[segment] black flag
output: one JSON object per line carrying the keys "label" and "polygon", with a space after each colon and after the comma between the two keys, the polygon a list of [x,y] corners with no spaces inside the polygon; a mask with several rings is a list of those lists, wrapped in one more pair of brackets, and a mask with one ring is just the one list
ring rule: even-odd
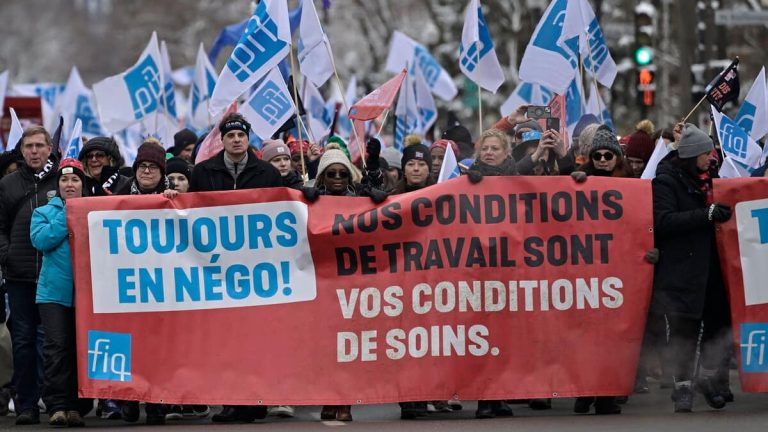
{"label": "black flag", "polygon": [[737,101],[740,90],[740,85],[737,67],[739,62],[738,56],[731,64],[716,77],[713,81],[708,84],[705,90],[707,99],[713,107],[722,113],[722,107],[728,102]]}

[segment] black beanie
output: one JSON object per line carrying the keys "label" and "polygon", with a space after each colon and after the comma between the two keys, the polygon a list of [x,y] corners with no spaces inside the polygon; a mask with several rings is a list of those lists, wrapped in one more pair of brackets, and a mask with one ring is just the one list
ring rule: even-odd
{"label": "black beanie", "polygon": [[166,160],[166,176],[175,173],[179,173],[185,176],[189,182],[191,179],[191,165],[185,160],[179,157],[174,157]]}
{"label": "black beanie", "polygon": [[191,129],[185,128],[174,134],[174,146],[169,150],[174,156],[178,156],[184,148],[191,144],[196,144],[198,137]]}
{"label": "black beanie", "polygon": [[431,170],[432,163],[432,159],[431,154],[428,147],[422,144],[416,144],[409,146],[405,147],[401,161],[401,165],[403,170],[404,170],[408,161],[413,160],[421,160],[427,163],[428,166]]}

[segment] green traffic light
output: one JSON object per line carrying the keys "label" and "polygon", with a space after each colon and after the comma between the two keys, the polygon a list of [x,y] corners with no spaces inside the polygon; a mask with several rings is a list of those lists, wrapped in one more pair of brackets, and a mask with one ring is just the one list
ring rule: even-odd
{"label": "green traffic light", "polygon": [[653,52],[652,48],[645,46],[636,49],[635,54],[635,60],[637,64],[641,66],[645,66],[651,63],[653,59]]}

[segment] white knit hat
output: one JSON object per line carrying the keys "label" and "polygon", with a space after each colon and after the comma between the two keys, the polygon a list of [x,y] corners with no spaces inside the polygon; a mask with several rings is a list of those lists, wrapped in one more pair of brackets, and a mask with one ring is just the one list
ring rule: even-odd
{"label": "white knit hat", "polygon": [[358,169],[352,165],[351,161],[347,157],[345,153],[341,150],[338,144],[334,143],[326,145],[325,150],[321,158],[319,163],[317,177],[320,177],[329,166],[333,164],[343,164],[351,174],[351,183],[353,184],[360,183],[362,179],[362,175]]}

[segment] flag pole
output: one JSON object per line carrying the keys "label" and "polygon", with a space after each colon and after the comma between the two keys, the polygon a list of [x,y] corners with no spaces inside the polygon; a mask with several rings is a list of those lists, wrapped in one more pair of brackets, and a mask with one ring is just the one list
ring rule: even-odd
{"label": "flag pole", "polygon": [[688,119],[699,107],[704,101],[706,98],[706,92],[705,94],[693,108],[682,120],[683,121],[680,122],[685,123]]}
{"label": "flag pole", "polygon": [[294,104],[297,121],[297,129],[301,161],[302,179],[304,182],[308,181],[308,177],[306,167],[303,149],[301,128],[300,113],[298,94],[297,92],[296,75],[297,70],[295,64],[295,59],[294,55],[293,44],[291,44],[290,53],[289,52],[290,57],[292,81]]}
{"label": "flag pole", "polygon": [[377,133],[378,136],[380,136],[383,129],[385,125],[388,118],[389,113],[390,109],[386,109],[384,113],[384,117]]}
{"label": "flag pole", "polygon": [[[590,68],[592,75],[594,86],[595,92],[597,93],[595,96],[600,116],[601,123],[606,123],[603,114],[603,110],[601,106],[601,98],[599,95],[599,89],[595,71],[594,58],[592,53],[591,44],[587,40],[587,44],[589,52],[589,58],[591,63]],[[587,37],[589,36],[587,33]],[[582,63],[583,66],[583,60]]]}
{"label": "flag pole", "polygon": [[[482,86],[478,83],[476,83],[477,87],[478,103],[479,129],[478,140],[482,135],[483,131],[482,108]],[[480,61],[481,57],[480,56],[480,49],[479,42],[475,42],[476,46],[477,60],[477,71],[479,75]]]}
{"label": "flag pole", "polygon": [[[331,61],[338,88],[342,96],[342,103],[346,112],[349,113],[349,108],[347,105],[345,92],[340,78],[337,71],[334,58],[330,49],[330,45],[325,43]],[[352,127],[353,136],[358,145],[361,157],[362,166],[365,171],[367,168],[364,156],[365,154],[363,147],[359,137],[357,135],[357,131],[353,122]]]}

